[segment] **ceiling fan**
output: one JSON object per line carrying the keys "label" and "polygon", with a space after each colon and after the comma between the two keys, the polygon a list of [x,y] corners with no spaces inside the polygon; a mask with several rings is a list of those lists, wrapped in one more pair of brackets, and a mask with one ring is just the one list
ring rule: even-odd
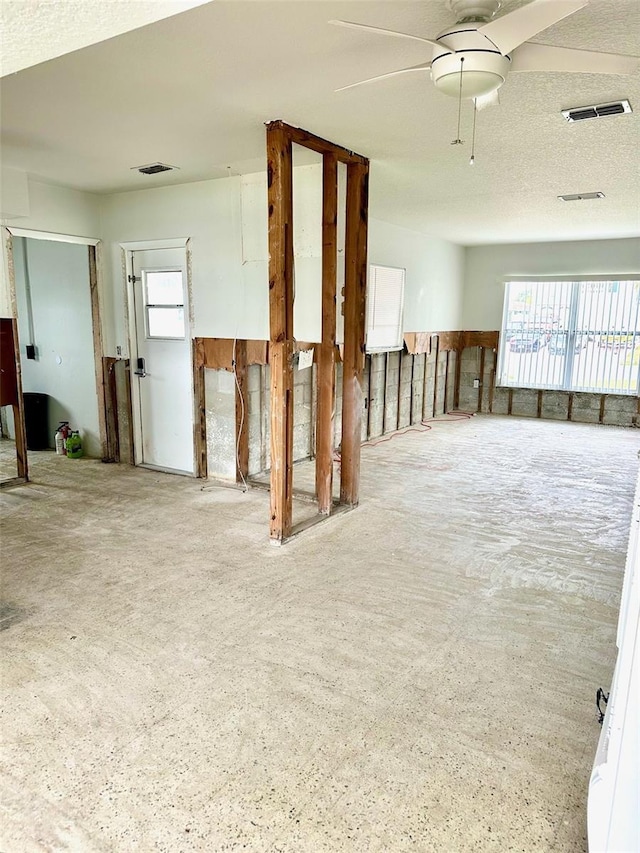
{"label": "ceiling fan", "polygon": [[500,0],[446,0],[447,8],[457,15],[457,21],[432,39],[347,21],[331,20],[331,24],[363,30],[373,33],[421,41],[433,47],[432,60],[344,86],[339,91],[406,73],[430,70],[431,79],[439,91],[454,97],[473,99],[477,109],[498,102],[498,92],[509,72],[541,72],[546,71],[582,73],[631,74],[640,66],[640,58],[540,44],[528,40],[540,32],[588,5],[588,0],[534,0],[501,17],[493,18],[501,5]]}

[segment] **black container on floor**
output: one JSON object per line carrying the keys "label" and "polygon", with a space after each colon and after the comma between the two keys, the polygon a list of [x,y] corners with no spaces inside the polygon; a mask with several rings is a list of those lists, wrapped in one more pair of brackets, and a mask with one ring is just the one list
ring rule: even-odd
{"label": "black container on floor", "polygon": [[43,450],[49,448],[49,396],[42,393],[24,392],[24,408],[27,446],[27,450]]}

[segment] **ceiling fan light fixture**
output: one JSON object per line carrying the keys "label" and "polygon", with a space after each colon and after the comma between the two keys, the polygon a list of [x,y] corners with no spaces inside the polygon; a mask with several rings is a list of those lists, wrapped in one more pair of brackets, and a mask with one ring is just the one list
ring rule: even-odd
{"label": "ceiling fan light fixture", "polygon": [[[504,82],[504,77],[489,71],[469,71],[465,69],[462,75],[462,98],[475,98],[486,95],[500,88]],[[454,97],[458,97],[460,92],[460,71],[456,73],[446,74],[434,80],[436,87],[444,94]]]}
{"label": "ceiling fan light fixture", "polygon": [[442,54],[433,60],[431,68],[431,77],[436,88],[444,94],[454,97],[460,97],[460,85],[462,73],[462,90],[461,97],[466,99],[481,97],[497,90],[503,85],[510,66],[511,59],[491,51],[477,50],[464,50],[457,53]]}

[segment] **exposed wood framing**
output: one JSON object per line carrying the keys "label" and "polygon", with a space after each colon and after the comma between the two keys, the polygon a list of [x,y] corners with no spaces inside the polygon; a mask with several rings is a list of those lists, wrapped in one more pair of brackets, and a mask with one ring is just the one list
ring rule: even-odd
{"label": "exposed wood framing", "polygon": [[478,404],[477,406],[478,412],[482,412],[482,405],[484,385],[485,359],[485,348],[480,345],[480,356],[479,377],[478,400]]}
{"label": "exposed wood framing", "polygon": [[18,395],[17,402],[13,406],[17,471],[17,479],[28,482],[28,465],[26,431],[24,408],[24,402],[22,386],[21,365],[19,346],[17,317],[12,319],[12,329],[14,348],[16,372]]}
{"label": "exposed wood framing", "polygon": [[600,398],[599,421],[600,424],[604,423],[605,411],[606,397],[603,393]]}
{"label": "exposed wood framing", "polygon": [[92,323],[94,362],[94,366],[97,392],[99,432],[101,445],[101,454],[103,459],[110,459],[108,444],[107,423],[107,414],[109,390],[105,385],[105,376],[103,366],[103,346],[100,313],[98,285],[96,246],[90,245],[88,249],[90,295]]}
{"label": "exposed wood framing", "polygon": [[333,504],[333,459],[334,437],[336,305],[337,260],[338,162],[332,151],[323,155],[322,265],[322,340],[317,353],[317,387],[316,466],[316,489],[319,513],[329,515]]}
{"label": "exposed wood framing", "polygon": [[249,460],[248,402],[247,373],[247,346],[245,340],[236,340],[235,345],[235,406],[236,469],[236,482],[245,482],[248,476]]}
{"label": "exposed wood framing", "polygon": [[509,387],[508,394],[508,405],[507,414],[510,415],[512,414],[513,402],[513,389]]}
{"label": "exposed wood framing", "polygon": [[292,155],[292,141],[283,124],[276,122],[267,126],[267,153],[269,272],[271,400],[271,442],[270,537],[279,542],[290,536],[292,524],[293,407],[292,355],[293,351],[293,283],[294,265],[293,240]]}
{"label": "exposed wood framing", "polygon": [[437,403],[438,381],[439,354],[440,348],[440,335],[436,336],[435,353],[434,371],[433,392],[433,416],[437,416]]}
{"label": "exposed wood framing", "polygon": [[345,263],[345,303],[343,383],[341,462],[341,502],[351,506],[357,506],[359,498],[362,403],[362,375],[364,366],[367,265],[368,191],[368,162],[348,162],[347,173]]}
{"label": "exposed wood framing", "polygon": [[456,359],[454,383],[453,400],[454,410],[459,409],[461,376],[462,356],[462,350],[458,350]]}
{"label": "exposed wood framing", "polygon": [[401,411],[402,389],[402,379],[403,361],[404,351],[403,349],[399,351],[398,373],[397,394],[397,404],[396,427],[399,430],[401,421]]}
{"label": "exposed wood framing", "polygon": [[493,349],[493,361],[490,379],[490,383],[488,405],[489,414],[493,412],[493,407],[495,392],[496,379],[497,367],[498,353],[497,349]]}
{"label": "exposed wood framing", "polygon": [[543,391],[539,389],[537,396],[537,418],[541,418],[542,416],[543,393]]}
{"label": "exposed wood framing", "polygon": [[387,418],[386,414],[387,410],[387,391],[389,367],[389,354],[387,351],[384,355],[384,368],[383,391],[382,421],[382,432],[383,434],[387,432]]}
{"label": "exposed wood framing", "polygon": [[117,394],[115,369],[118,359],[111,357],[104,357],[102,361],[102,367],[105,401],[106,452],[103,456],[103,461],[110,462],[119,462],[119,432],[117,410]]}
{"label": "exposed wood framing", "polygon": [[[567,420],[570,421],[572,420],[572,413],[574,396],[573,393],[569,393],[568,400],[568,405]],[[509,414],[511,413],[510,411]]]}
{"label": "exposed wood framing", "polygon": [[193,369],[194,403],[194,442],[195,472],[197,478],[207,478],[206,410],[204,364],[205,359],[204,350],[204,340],[196,337],[193,341],[192,363]]}

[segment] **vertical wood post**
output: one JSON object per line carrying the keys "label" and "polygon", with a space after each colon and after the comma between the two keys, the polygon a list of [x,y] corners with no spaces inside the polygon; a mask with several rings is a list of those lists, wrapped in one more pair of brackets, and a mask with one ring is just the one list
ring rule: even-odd
{"label": "vertical wood post", "polygon": [[347,169],[346,230],[345,261],[345,334],[343,370],[343,397],[341,463],[341,502],[355,507],[359,499],[362,404],[362,378],[364,359],[367,267],[368,185],[368,164],[358,163],[348,163]]}
{"label": "vertical wood post", "polygon": [[460,403],[460,390],[461,378],[462,356],[464,350],[462,343],[456,351],[456,360],[453,399],[453,409],[458,411]]}
{"label": "vertical wood post", "polygon": [[13,317],[12,322],[12,331],[16,372],[18,396],[17,403],[13,405],[17,473],[17,477],[28,480],[28,461],[27,452],[26,429],[22,384],[21,363],[19,344],[17,318]]}
{"label": "vertical wood post", "polygon": [[439,341],[440,343],[439,335],[436,336],[435,353],[434,375],[433,398],[433,418],[437,417],[437,403],[438,381],[439,357],[440,350],[439,349]]}
{"label": "vertical wood post", "polygon": [[202,338],[194,338],[192,356],[194,392],[194,438],[195,460],[195,473],[198,478],[207,478],[206,413],[204,351],[204,343]]}
{"label": "vertical wood post", "polygon": [[238,339],[234,343],[234,366],[236,382],[235,395],[235,417],[236,425],[235,429],[236,441],[236,482],[244,482],[248,476],[249,460],[248,406],[247,379],[247,341]]}
{"label": "vertical wood post", "polygon": [[485,348],[481,346],[480,349],[480,356],[479,379],[478,398],[477,411],[481,413],[482,411],[482,406],[484,387],[485,359]]}
{"label": "vertical wood post", "polygon": [[98,288],[97,257],[97,251],[95,246],[88,246],[88,253],[90,297],[94,358],[94,365],[97,394],[99,431],[101,446],[101,454],[103,459],[110,459],[110,454],[108,436],[107,413],[109,406],[108,395],[109,391],[105,384],[103,361],[103,347]]}
{"label": "vertical wood post", "polygon": [[335,386],[336,291],[337,271],[337,236],[338,166],[336,156],[326,152],[323,156],[322,263],[322,338],[317,361],[317,389],[316,468],[316,490],[319,512],[329,515],[332,507]]}
{"label": "vertical wood post", "polygon": [[269,268],[271,404],[270,538],[279,543],[290,535],[292,523],[293,406],[292,356],[293,352],[293,210],[292,187],[292,143],[282,124],[276,121],[267,126],[267,153]]}

